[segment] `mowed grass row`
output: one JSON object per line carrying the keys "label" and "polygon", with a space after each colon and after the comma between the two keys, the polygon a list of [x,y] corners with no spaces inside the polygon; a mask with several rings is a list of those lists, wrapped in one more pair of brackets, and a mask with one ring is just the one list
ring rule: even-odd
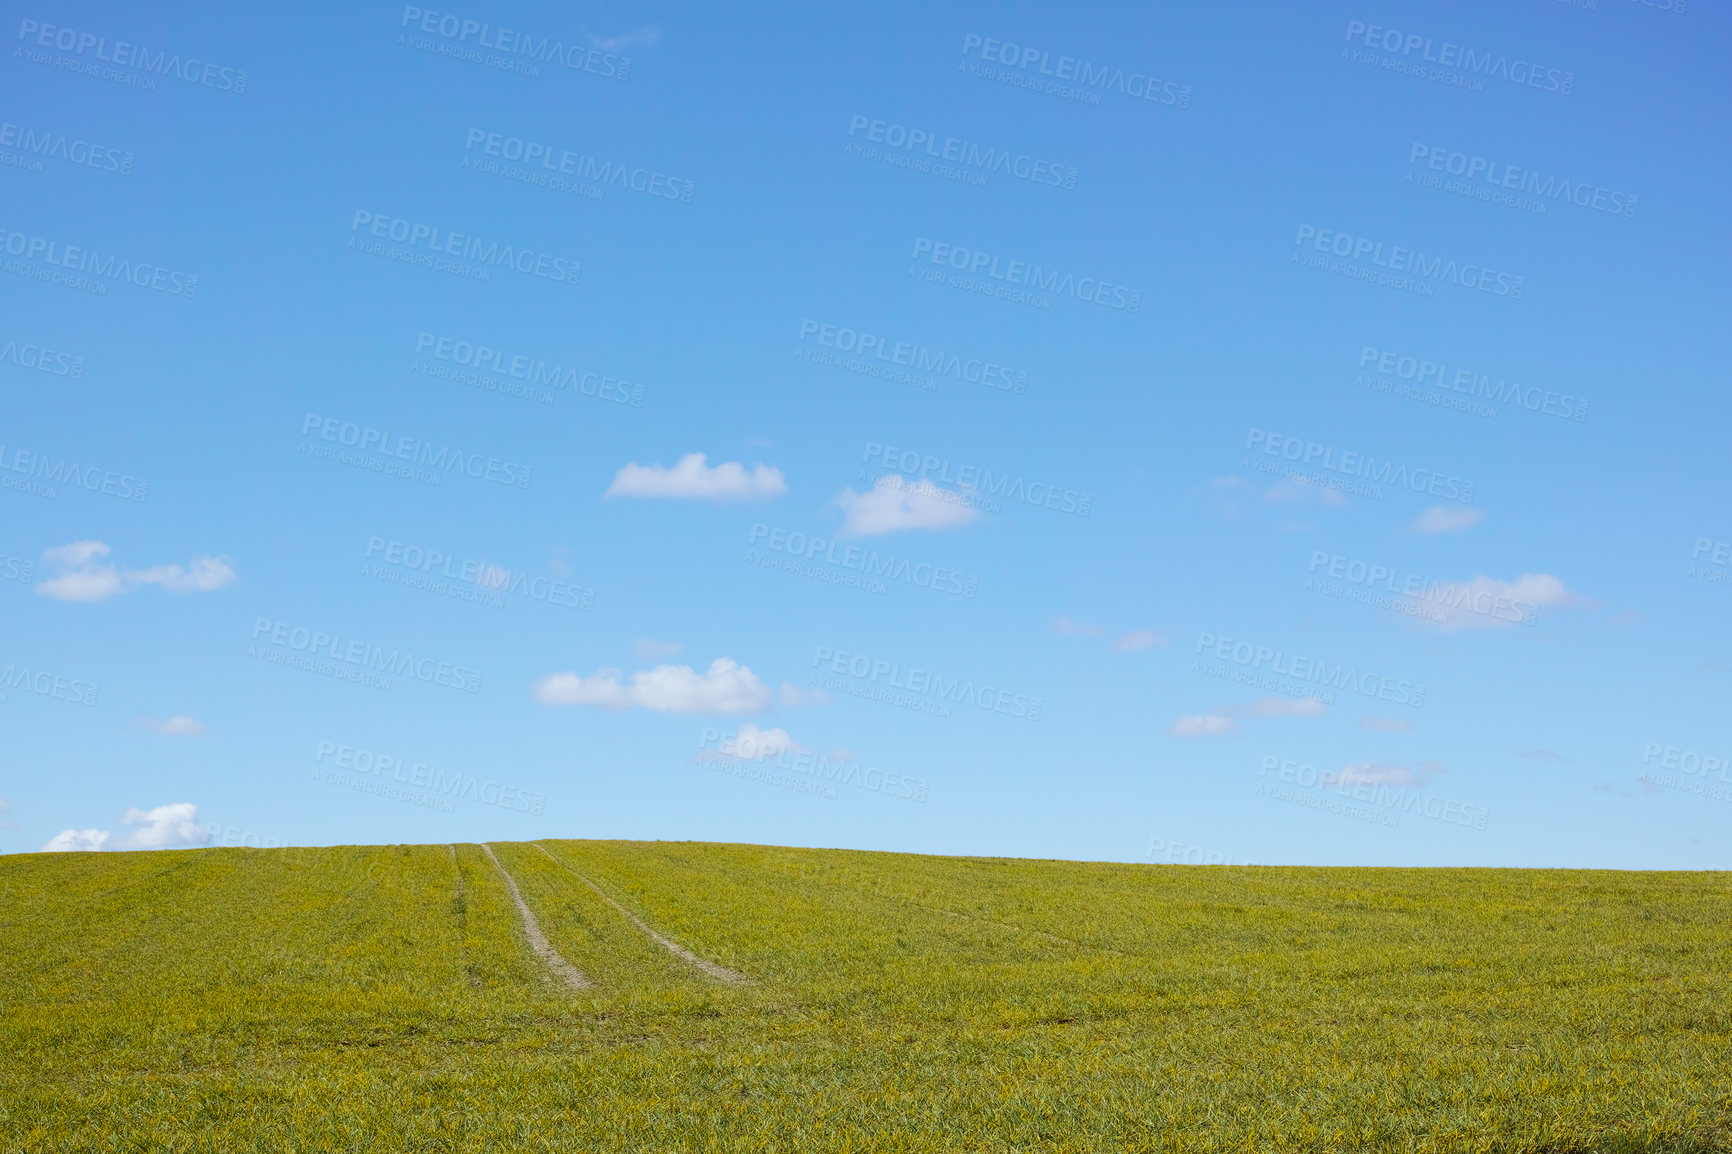
{"label": "mowed grass row", "polygon": [[[552,841],[493,845],[554,948],[596,984],[578,992],[559,984],[530,950],[501,878],[479,845],[0,857],[0,1150],[1433,1150],[1732,1150],[1732,880],[1725,874],[1170,867],[948,858],[698,844]],[[716,981],[654,943],[574,875],[580,874],[668,939],[750,978],[743,986]]]}

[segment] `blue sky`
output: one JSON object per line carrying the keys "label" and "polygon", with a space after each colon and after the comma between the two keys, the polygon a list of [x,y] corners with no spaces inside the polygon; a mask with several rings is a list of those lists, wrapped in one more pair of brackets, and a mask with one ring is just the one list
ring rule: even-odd
{"label": "blue sky", "polygon": [[1,850],[593,837],[692,839],[1117,860],[1725,869],[1732,808],[1732,540],[1718,328],[1725,314],[1725,17],[1710,6],[1526,1],[1471,10],[1424,3],[1209,6],[762,7],[724,13],[702,5],[303,6],[285,13],[71,4],[18,9],[0,82],[0,176],[7,186],[0,333]]}

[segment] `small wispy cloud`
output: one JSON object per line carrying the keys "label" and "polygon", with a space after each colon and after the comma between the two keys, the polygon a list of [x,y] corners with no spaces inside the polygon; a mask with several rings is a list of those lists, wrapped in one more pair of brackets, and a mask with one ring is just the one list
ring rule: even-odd
{"label": "small wispy cloud", "polygon": [[1427,535],[1461,532],[1471,529],[1482,522],[1486,516],[1483,510],[1470,507],[1456,507],[1433,506],[1423,511],[1412,525],[1413,531]]}
{"label": "small wispy cloud", "polygon": [[59,600],[79,602],[99,601],[144,585],[154,584],[171,593],[183,594],[215,591],[232,582],[236,577],[231,557],[195,556],[186,567],[170,564],[141,569],[123,569],[106,560],[112,550],[106,543],[94,540],[85,540],[46,550],[43,554],[44,564],[56,571],[54,575],[37,583],[34,589],[38,594]]}
{"label": "small wispy cloud", "polygon": [[1406,732],[1412,730],[1412,724],[1403,718],[1362,715],[1358,723],[1358,728],[1366,730],[1382,732]]}
{"label": "small wispy cloud", "polygon": [[800,752],[806,748],[796,742],[786,730],[780,728],[762,729],[749,722],[740,725],[736,732],[721,739],[718,752],[720,756],[733,760],[746,761],[774,758],[785,752]]}
{"label": "small wispy cloud", "polygon": [[173,736],[198,736],[206,733],[206,727],[189,715],[176,715],[165,719],[144,719],[144,725],[158,733]]}
{"label": "small wispy cloud", "polygon": [[1162,634],[1146,629],[1136,629],[1120,635],[1113,643],[1114,651],[1131,652],[1164,647],[1168,644],[1168,639]]}
{"label": "small wispy cloud", "polygon": [[639,47],[652,48],[659,43],[661,33],[658,25],[650,24],[626,32],[608,36],[586,33],[586,42],[588,46],[605,52],[621,52],[626,49]]}
{"label": "small wispy cloud", "polygon": [[1327,707],[1321,700],[1314,698],[1289,699],[1276,696],[1267,696],[1250,703],[1217,706],[1208,713],[1199,715],[1182,715],[1167,732],[1172,736],[1187,737],[1203,737],[1222,736],[1238,732],[1237,718],[1297,717],[1315,717],[1327,713]]}
{"label": "small wispy cloud", "polygon": [[1588,599],[1568,589],[1558,577],[1545,574],[1524,574],[1512,582],[1479,576],[1465,582],[1443,582],[1429,588],[1418,599],[1434,616],[1419,615],[1412,619],[1422,625],[1434,625],[1446,631],[1510,628],[1530,620],[1532,613],[1544,608],[1575,608],[1589,605]]}
{"label": "small wispy cloud", "polygon": [[1430,777],[1445,772],[1441,763],[1434,761],[1423,762],[1414,767],[1394,762],[1367,762],[1346,765],[1337,777],[1336,784],[1343,787],[1362,784],[1369,785],[1387,785],[1399,788],[1416,788],[1424,784]]}
{"label": "small wispy cloud", "polygon": [[878,536],[909,530],[942,530],[962,527],[979,519],[980,515],[965,494],[941,488],[924,479],[908,483],[900,474],[889,474],[878,479],[871,490],[858,494],[851,488],[844,489],[835,500],[845,516],[840,535],[847,537]]}
{"label": "small wispy cloud", "polygon": [[684,456],[672,467],[631,463],[618,470],[604,497],[695,499],[715,501],[760,500],[785,494],[788,490],[781,470],[759,463],[749,470],[740,462],[728,462],[708,467],[705,453],[691,453]]}
{"label": "small wispy cloud", "polygon": [[721,715],[762,713],[772,706],[772,693],[753,671],[729,658],[715,658],[706,673],[699,674],[687,665],[665,665],[632,674],[628,681],[618,669],[604,669],[588,677],[569,672],[552,674],[535,683],[532,694],[540,703],[554,706],[585,705],[616,710],[639,708],[660,712]]}
{"label": "small wispy cloud", "polygon": [[1050,626],[1051,632],[1063,636],[1079,636],[1092,638],[1101,636],[1104,631],[1100,627],[1078,623],[1065,615],[1060,615]]}
{"label": "small wispy cloud", "polygon": [[804,688],[784,680],[780,686],[780,696],[781,704],[794,708],[817,706],[830,704],[832,700],[829,694],[817,687]]}
{"label": "small wispy cloud", "polygon": [[1202,715],[1181,715],[1167,731],[1169,735],[1179,737],[1203,737],[1222,736],[1238,731],[1237,723],[1230,717],[1217,714],[1206,714]]}

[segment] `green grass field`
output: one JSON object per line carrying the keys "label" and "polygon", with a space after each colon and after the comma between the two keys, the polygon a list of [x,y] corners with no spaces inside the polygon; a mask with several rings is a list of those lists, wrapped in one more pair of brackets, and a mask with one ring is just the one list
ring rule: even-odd
{"label": "green grass field", "polygon": [[[1722,874],[1148,866],[936,857],[704,844],[551,841],[492,845],[552,947],[593,984],[574,990],[533,951],[502,877],[479,845],[9,856],[0,859],[0,1149],[7,1151],[473,1151],[1732,1150],[1732,877]],[[584,877],[655,932],[748,981],[726,981],[671,953],[584,883]]]}

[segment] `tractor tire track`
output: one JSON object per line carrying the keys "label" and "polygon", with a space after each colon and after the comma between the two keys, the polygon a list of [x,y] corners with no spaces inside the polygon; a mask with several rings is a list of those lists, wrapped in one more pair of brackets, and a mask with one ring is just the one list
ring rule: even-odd
{"label": "tractor tire track", "polygon": [[703,958],[658,933],[648,925],[617,902],[586,877],[548,852],[538,843],[534,844],[551,861],[576,877],[648,937],[677,957],[692,965],[709,976],[723,982],[734,984],[746,984],[751,980],[744,974]]}
{"label": "tractor tire track", "polygon": [[515,882],[496,857],[490,845],[482,842],[482,848],[498,870],[521,917],[526,935],[534,951],[565,984],[575,990],[587,989],[595,985],[584,974],[560,955],[547,940],[534,916],[523,899]]}

